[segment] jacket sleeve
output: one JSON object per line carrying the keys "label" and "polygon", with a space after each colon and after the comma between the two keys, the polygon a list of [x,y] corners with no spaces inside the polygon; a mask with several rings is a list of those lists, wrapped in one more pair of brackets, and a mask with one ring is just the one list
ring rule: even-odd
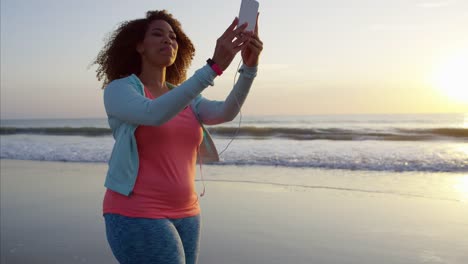
{"label": "jacket sleeve", "polygon": [[226,101],[217,101],[211,100],[201,97],[201,99],[196,102],[196,108],[200,119],[204,124],[213,125],[231,121],[237,116],[249,92],[250,88],[257,73],[257,67],[249,67],[244,65],[239,69],[240,76],[232,90],[225,100]]}
{"label": "jacket sleeve", "polygon": [[110,83],[104,90],[104,103],[107,115],[115,117],[125,122],[138,125],[150,125],[157,126],[163,124],[175,116],[209,85],[214,85],[213,81],[216,75],[212,69],[207,64],[205,66],[196,71],[195,74],[177,87],[157,98],[153,100],[148,99],[136,91],[132,84],[118,80]]}

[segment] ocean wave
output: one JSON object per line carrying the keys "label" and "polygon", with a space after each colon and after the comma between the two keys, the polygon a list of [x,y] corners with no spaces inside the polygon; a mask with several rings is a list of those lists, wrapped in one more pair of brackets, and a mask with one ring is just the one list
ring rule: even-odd
{"label": "ocean wave", "polygon": [[[234,127],[219,126],[217,127],[207,127],[211,134],[216,137],[231,137],[235,135],[246,138],[255,139],[282,138],[294,140],[340,140],[344,141],[365,140],[398,141],[419,141],[442,140],[460,140],[464,141],[468,140],[468,128],[436,128],[414,129],[393,128],[377,130],[367,129],[319,128],[302,128],[280,127],[268,127],[246,126],[238,128]],[[47,135],[78,136],[104,136],[111,135],[112,131],[108,128],[86,127],[35,127],[31,128],[15,127],[0,127],[0,135],[30,134]]]}
{"label": "ocean wave", "polygon": [[75,136],[102,136],[111,135],[112,133],[111,128],[83,127],[35,127],[31,128],[15,127],[0,127],[0,135],[30,134],[45,135],[52,135]]}
{"label": "ocean wave", "polygon": [[[361,162],[350,161],[345,159],[332,160],[326,161],[301,161],[284,159],[276,160],[268,160],[264,159],[254,160],[247,160],[240,158],[239,159],[225,160],[215,163],[211,163],[211,165],[220,166],[256,166],[279,167],[302,168],[332,169],[356,171],[379,171],[402,172],[443,172],[464,173],[468,172],[468,162],[461,162],[443,161],[435,162],[413,161],[412,162],[396,160],[388,160],[384,162],[375,161]],[[69,155],[63,155],[63,153],[23,153],[1,152],[0,159],[28,160],[45,161],[76,162],[107,163],[109,158],[108,152],[98,152],[93,155],[87,154],[80,155],[75,153],[66,153]]]}
{"label": "ocean wave", "polygon": [[415,141],[438,140],[444,139],[453,140],[468,140],[468,129],[464,128],[445,128],[423,129],[402,129],[398,128],[383,130],[347,129],[335,128],[295,128],[273,127],[259,127],[251,126],[242,128],[228,127],[213,127],[208,130],[215,136],[230,137],[236,134],[241,137],[245,137],[257,139],[274,138],[282,138],[298,140],[372,140],[395,141]]}
{"label": "ocean wave", "polygon": [[[366,148],[357,146],[347,152],[338,150],[329,152],[319,149],[311,153],[303,153],[291,146],[293,150],[289,152],[279,154],[232,150],[226,156],[222,156],[220,162],[212,164],[219,166],[231,165],[240,166],[257,166],[280,167],[338,169],[356,171],[382,171],[405,172],[411,171],[430,172],[468,172],[468,159],[461,153],[443,156],[439,155],[433,155],[427,151],[417,154],[413,154],[417,149],[408,154],[395,152],[387,148],[389,155],[379,155],[374,151],[368,152]],[[78,143],[52,142],[35,142],[26,140],[13,142],[2,142],[0,150],[0,159],[77,162],[107,163],[109,159],[112,147],[112,138],[106,138],[105,142],[95,143],[90,141]]]}

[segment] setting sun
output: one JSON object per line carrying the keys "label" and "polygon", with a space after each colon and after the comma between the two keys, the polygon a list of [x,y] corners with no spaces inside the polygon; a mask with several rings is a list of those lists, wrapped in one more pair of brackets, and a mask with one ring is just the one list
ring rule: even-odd
{"label": "setting sun", "polygon": [[433,77],[433,85],[443,93],[443,94],[452,99],[455,100],[468,103],[468,50],[455,56],[449,58],[444,61],[438,66],[434,72]]}

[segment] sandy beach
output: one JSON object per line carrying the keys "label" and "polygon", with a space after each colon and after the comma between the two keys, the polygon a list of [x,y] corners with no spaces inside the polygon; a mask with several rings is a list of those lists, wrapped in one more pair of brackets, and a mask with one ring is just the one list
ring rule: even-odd
{"label": "sandy beach", "polygon": [[[404,177],[390,173],[376,177],[371,173],[329,171],[314,169],[301,169],[268,167],[204,166],[207,193],[201,200],[203,218],[200,258],[200,264],[231,263],[371,263],[444,263],[457,264],[468,263],[468,204],[466,200],[468,190],[453,190],[453,196],[439,195],[433,192],[449,192],[450,184],[446,183],[437,174],[429,175],[432,181],[423,183],[418,187],[417,183],[401,182]],[[104,190],[103,183],[107,165],[100,163],[77,163],[1,160],[1,263],[116,263],[106,241],[101,206]],[[296,184],[272,184],[242,181],[237,182],[222,180],[222,175],[230,175],[231,179],[237,174],[242,175],[242,179],[259,175],[271,175],[272,183],[277,175],[290,175],[293,183],[296,175],[309,174],[317,180],[315,185],[306,187]],[[401,184],[402,192],[370,191],[372,186],[390,186]],[[421,193],[403,191],[411,185]],[[198,191],[202,189],[201,182],[197,182]]]}

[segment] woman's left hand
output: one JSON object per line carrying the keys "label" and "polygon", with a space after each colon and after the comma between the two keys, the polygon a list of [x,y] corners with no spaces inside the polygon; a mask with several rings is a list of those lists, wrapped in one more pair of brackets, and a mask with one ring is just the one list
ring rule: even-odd
{"label": "woman's left hand", "polygon": [[256,26],[255,27],[254,33],[251,37],[248,44],[242,49],[241,54],[243,61],[246,66],[253,67],[258,65],[259,61],[259,57],[261,52],[263,48],[263,43],[260,39],[258,35],[258,20],[259,14],[257,14]]}

